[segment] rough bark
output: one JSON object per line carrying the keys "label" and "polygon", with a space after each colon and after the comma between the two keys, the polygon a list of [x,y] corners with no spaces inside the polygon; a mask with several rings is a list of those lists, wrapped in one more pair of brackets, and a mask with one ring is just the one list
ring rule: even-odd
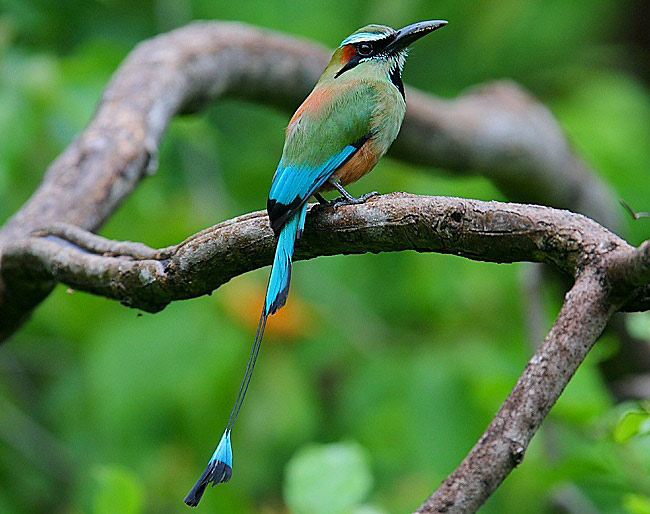
{"label": "rough bark", "polygon": [[599,268],[586,268],[578,278],[566,297],[560,313],[542,345],[533,355],[513,389],[480,439],[461,463],[445,480],[432,496],[418,509],[417,513],[458,513],[475,512],[501,483],[504,479],[522,460],[529,442],[581,363],[604,329],[609,318],[616,309],[616,304],[612,303],[603,284],[607,280]]}
{"label": "rough bark", "polygon": [[[372,199],[363,205],[342,207],[333,213],[331,209],[313,206],[308,216],[305,233],[296,249],[296,260],[326,255],[411,250],[455,254],[475,260],[505,263],[521,261],[542,262],[552,265],[570,277],[576,277],[587,260],[598,254],[621,254],[615,264],[627,259],[636,267],[646,245],[637,251],[616,235],[585,216],[541,206],[393,193]],[[221,223],[194,235],[178,245],[156,250],[139,243],[111,241],[69,225],[53,225],[7,247],[4,254],[3,278],[13,289],[26,289],[31,283],[59,281],[77,289],[119,300],[124,304],[151,312],[159,311],[170,302],[208,294],[235,276],[271,263],[275,242],[265,211],[258,211]],[[625,305],[626,310],[643,310],[649,304],[645,300]],[[625,275],[628,288],[643,286]],[[647,298],[646,287],[640,287],[636,298]]]}

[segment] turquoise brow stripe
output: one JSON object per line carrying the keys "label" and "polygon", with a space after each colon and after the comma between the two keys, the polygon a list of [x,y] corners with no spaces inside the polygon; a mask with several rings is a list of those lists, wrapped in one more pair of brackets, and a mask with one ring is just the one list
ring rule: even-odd
{"label": "turquoise brow stripe", "polygon": [[358,42],[363,41],[374,41],[386,38],[389,34],[379,33],[372,33],[364,32],[362,33],[354,34],[350,36],[341,42],[340,47],[344,46],[344,45]]}

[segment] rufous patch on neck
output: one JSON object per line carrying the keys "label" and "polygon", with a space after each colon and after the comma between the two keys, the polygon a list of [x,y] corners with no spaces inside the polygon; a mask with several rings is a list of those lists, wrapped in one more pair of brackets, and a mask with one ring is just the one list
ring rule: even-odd
{"label": "rufous patch on neck", "polygon": [[288,130],[293,123],[299,119],[305,111],[310,111],[314,112],[319,110],[324,103],[331,97],[332,93],[330,88],[322,87],[314,89],[296,111],[292,117],[287,128]]}
{"label": "rufous patch on neck", "polygon": [[328,104],[334,98],[355,86],[355,82],[348,82],[335,88],[331,85],[316,87],[298,108],[290,120],[287,129],[288,132],[294,123],[300,119],[305,112],[310,112],[315,113]]}

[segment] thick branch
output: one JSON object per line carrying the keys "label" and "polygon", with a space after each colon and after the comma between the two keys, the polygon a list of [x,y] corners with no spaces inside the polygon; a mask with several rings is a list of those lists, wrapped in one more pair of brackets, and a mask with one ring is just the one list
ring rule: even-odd
{"label": "thick branch", "polygon": [[[128,305],[155,312],[171,301],[208,293],[236,275],[270,263],[274,241],[264,212],[249,214],[205,230],[179,245],[156,251],[141,244],[110,241],[86,232],[97,230],[146,173],[155,171],[157,146],[172,115],[193,110],[206,101],[223,96],[237,96],[291,110],[307,95],[327,60],[327,51],[319,46],[236,23],[196,23],[142,43],[128,57],[112,79],[89,126],[52,165],[36,193],[0,231],[0,341],[10,335],[57,282],[116,299]],[[530,439],[617,308],[645,310],[650,304],[650,248],[647,242],[636,250],[597,223],[575,214],[543,207],[395,194],[332,214],[312,209],[305,237],[297,249],[297,259],[336,254],[406,250],[452,253],[473,259],[497,262],[531,261],[549,263],[577,279],[552,329],[488,429],[465,460],[421,508],[420,512],[475,511],[521,459]],[[562,132],[549,111],[512,83],[502,82],[478,88],[454,100],[444,100],[409,89],[409,112],[391,154],[408,162],[484,174],[511,199],[567,207],[580,211],[616,230],[619,225],[611,193],[572,152]]]}
{"label": "thick branch", "polygon": [[[335,212],[319,207],[311,207],[304,238],[297,247],[297,260],[332,254],[411,250],[454,254],[477,260],[496,262],[534,261],[548,263],[576,279],[552,328],[491,423],[469,454],[417,512],[472,512],[477,510],[521,460],[531,439],[610,319],[636,287],[647,303],[633,307],[647,309],[650,289],[647,285],[647,241],[637,249],[585,216],[546,207],[396,193],[372,199],[363,205],[344,207]],[[270,263],[275,241],[264,210],[230,220],[200,232],[177,246],[155,250],[138,243],[110,241],[72,226],[55,225],[6,248],[4,271],[7,282],[24,281],[26,285],[54,280],[151,311],[159,310],[171,301],[208,293],[234,276]],[[633,270],[622,275],[621,268]]]}
{"label": "thick branch", "polygon": [[621,255],[610,264],[612,276],[619,282],[627,286],[637,286],[645,284],[650,281],[650,241],[646,241],[632,252]]}
{"label": "thick branch", "polygon": [[616,307],[607,297],[602,270],[589,268],[583,271],[568,294],[556,321],[541,346],[528,363],[520,378],[481,438],[458,467],[420,508],[417,513],[460,513],[475,512],[496,489],[504,479],[521,461],[530,441],[542,422],[601,333]]}
{"label": "thick branch", "polygon": [[[237,96],[291,110],[307,95],[327,61],[328,51],[321,46],[238,23],[201,22],[164,34],[139,45],[120,66],[103,95],[92,122],[50,167],[40,187],[18,213],[0,230],[0,256],[7,245],[52,222],[66,222],[95,232],[148,172],[155,170],[158,143],[172,115],[193,110],[208,100],[226,96]],[[618,226],[615,208],[607,187],[597,179],[572,152],[563,134],[548,110],[512,83],[500,83],[475,90],[455,100],[444,100],[409,89],[409,107],[400,137],[394,146],[393,155],[410,162],[484,174],[512,199],[568,207],[585,213],[616,230]],[[10,335],[50,290],[51,282],[32,283],[27,289],[14,289],[0,282],[0,341]]]}
{"label": "thick branch", "polygon": [[[457,254],[471,259],[495,262],[533,261],[551,264],[571,277],[578,275],[586,263],[614,255],[633,255],[637,251],[616,235],[584,216],[547,207],[395,193],[372,199],[364,205],[340,208],[336,213],[319,207],[311,207],[304,238],[297,244],[296,259],[307,259],[322,255],[409,250]],[[172,301],[207,294],[237,275],[270,264],[275,243],[265,211],[259,211],[220,224],[196,234],[179,245],[160,250],[153,250],[139,243],[123,243],[107,240],[74,227],[57,225],[7,247],[3,267],[4,280],[13,288],[26,288],[32,283],[59,281],[78,289],[117,299],[127,305],[154,312],[159,310]],[[630,307],[644,308],[645,304]]]}

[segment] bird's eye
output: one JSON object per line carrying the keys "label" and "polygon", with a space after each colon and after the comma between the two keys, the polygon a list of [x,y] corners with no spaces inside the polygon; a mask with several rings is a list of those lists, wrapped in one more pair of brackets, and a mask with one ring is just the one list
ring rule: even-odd
{"label": "bird's eye", "polygon": [[368,43],[359,43],[356,48],[358,55],[365,57],[367,57],[373,54],[374,50],[374,49],[372,45]]}

